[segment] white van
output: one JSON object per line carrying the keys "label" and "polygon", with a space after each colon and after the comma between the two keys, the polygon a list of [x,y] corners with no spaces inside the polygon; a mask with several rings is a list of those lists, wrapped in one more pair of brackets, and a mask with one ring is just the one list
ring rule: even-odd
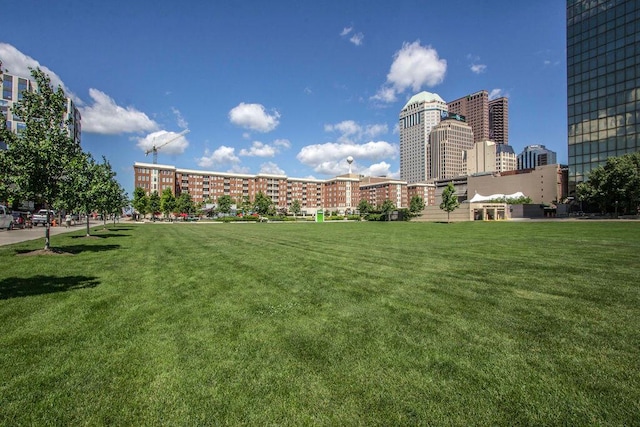
{"label": "white van", "polygon": [[12,228],[13,218],[13,217],[10,210],[5,206],[4,205],[0,205],[0,229],[6,228],[8,230]]}

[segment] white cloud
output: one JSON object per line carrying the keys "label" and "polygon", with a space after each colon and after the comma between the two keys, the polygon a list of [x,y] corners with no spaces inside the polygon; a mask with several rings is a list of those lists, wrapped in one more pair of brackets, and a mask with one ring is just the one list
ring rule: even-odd
{"label": "white cloud", "polygon": [[389,177],[393,177],[394,174],[390,171],[391,166],[388,162],[383,161],[378,163],[373,164],[366,168],[358,170],[358,173],[362,175],[369,176],[379,177],[384,176]]}
{"label": "white cloud", "polygon": [[244,128],[262,132],[268,132],[273,130],[278,126],[279,122],[280,114],[276,111],[270,114],[266,111],[264,106],[260,104],[249,104],[242,103],[230,110],[229,115],[230,121],[234,124]]}
{"label": "white cloud", "polygon": [[353,28],[354,27],[345,27],[340,34],[340,36],[345,36],[352,32]]}
{"label": "white cloud", "polygon": [[307,87],[304,88],[304,93],[308,95],[314,94],[313,93],[313,92],[311,88]]}
{"label": "white cloud", "polygon": [[285,171],[282,169],[276,164],[272,162],[267,162],[262,164],[261,165],[259,174],[260,173],[268,174],[281,175],[285,175]]}
{"label": "white cloud", "polygon": [[349,39],[351,43],[352,43],[356,46],[358,46],[362,45],[364,38],[364,34],[360,32],[355,34]]}
{"label": "white cloud", "polygon": [[203,167],[217,167],[225,165],[236,165],[240,163],[240,159],[235,154],[235,150],[233,147],[221,146],[213,152],[211,152],[207,149],[204,154],[200,159],[197,159],[198,166]]}
{"label": "white cloud", "polygon": [[82,130],[90,133],[107,134],[117,134],[154,131],[159,127],[157,123],[149,118],[145,113],[139,111],[132,107],[122,107],[116,104],[114,100],[103,92],[93,88],[89,88],[89,94],[93,101],[92,105],[87,106],[80,108],[82,116]]}
{"label": "white cloud", "polygon": [[395,158],[399,149],[396,145],[383,141],[371,141],[364,144],[337,143],[331,142],[306,146],[298,153],[297,158],[300,162],[308,166],[312,167],[315,172],[330,175],[336,175],[348,172],[348,165],[345,159],[349,156],[353,156],[355,160],[353,167],[354,170],[358,170],[359,165],[366,160],[373,161],[379,161],[388,158]]}
{"label": "white cloud", "polygon": [[287,149],[289,149],[291,146],[291,142],[287,139],[275,139],[273,143],[275,146],[280,147]]}
{"label": "white cloud", "polygon": [[190,144],[184,135],[178,136],[178,133],[162,130],[160,131],[154,132],[144,137],[137,138],[137,147],[146,152],[153,149],[154,146],[159,147],[157,151],[163,154],[174,155],[182,154]]}
{"label": "white cloud", "polygon": [[471,71],[476,74],[480,74],[484,72],[486,70],[487,66],[483,64],[472,64],[470,67]]}
{"label": "white cloud", "polygon": [[390,68],[386,82],[371,99],[387,102],[392,102],[396,100],[398,94],[404,93],[407,89],[411,88],[414,92],[418,92],[423,86],[431,87],[441,83],[444,79],[447,68],[447,61],[439,58],[437,51],[429,45],[422,46],[419,40],[412,43],[404,43],[401,49],[394,54],[394,60]]}
{"label": "white cloud", "polygon": [[47,67],[41,64],[33,58],[24,54],[10,44],[0,42],[0,58],[4,70],[9,74],[31,79],[31,72],[30,68],[39,68],[48,75],[54,88],[61,86],[66,95],[73,99],[78,105],[80,102],[77,98],[65,85],[61,78],[54,72]]}
{"label": "white cloud", "polygon": [[286,139],[275,139],[272,145],[266,144],[259,141],[254,141],[249,149],[244,149],[240,150],[239,154],[240,156],[263,157],[273,157],[283,149],[287,149],[291,147],[290,141]]}
{"label": "white cloud", "polygon": [[490,91],[489,96],[489,100],[498,99],[496,98],[505,97],[509,97],[509,93],[499,88],[495,88]]}
{"label": "white cloud", "polygon": [[188,128],[188,123],[184,118],[181,113],[177,108],[172,107],[172,111],[175,115],[176,116],[177,124],[181,129],[185,129]]}
{"label": "white cloud", "polygon": [[249,149],[241,149],[239,153],[240,156],[263,157],[274,157],[276,153],[276,149],[269,145],[263,143],[259,141],[254,141]]}
{"label": "white cloud", "polygon": [[352,120],[348,120],[335,124],[326,124],[323,129],[327,132],[338,132],[341,134],[337,142],[348,143],[359,142],[364,138],[374,138],[377,136],[388,132],[388,128],[386,124],[377,124],[362,126]]}

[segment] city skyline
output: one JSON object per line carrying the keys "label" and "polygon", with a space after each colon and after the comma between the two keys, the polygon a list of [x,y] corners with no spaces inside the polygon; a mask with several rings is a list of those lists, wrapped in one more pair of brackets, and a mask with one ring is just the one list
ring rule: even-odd
{"label": "city skyline", "polygon": [[[257,174],[263,172],[322,179],[348,172],[347,156],[354,156],[353,172],[399,178],[399,154],[398,113],[410,97],[423,90],[438,93],[446,102],[482,89],[509,98],[509,142],[517,152],[529,144],[543,144],[558,152],[559,162],[566,162],[567,128],[566,124],[565,7],[549,0],[523,8],[501,0],[486,8],[469,1],[463,11],[433,4],[425,14],[415,14],[420,2],[379,3],[335,5],[283,2],[271,5],[251,1],[235,8],[230,5],[181,5],[181,10],[171,10],[169,2],[137,3],[42,5],[27,0],[20,9],[39,11],[35,14],[11,15],[0,40],[0,57],[9,73],[28,76],[27,66],[40,66],[75,100],[82,114],[82,146],[97,158],[105,155],[114,166],[121,183],[131,195],[133,188],[132,169],[134,162],[151,162],[144,154],[154,143],[162,143],[164,133],[177,134],[187,127],[192,132],[158,151],[158,163],[177,164],[184,168]],[[516,33],[521,37],[482,35],[472,23],[495,18],[506,22],[501,31]],[[451,39],[446,25],[468,28],[458,39]],[[530,122],[544,119],[544,129]],[[59,25],[65,25],[65,36],[60,36]]]}

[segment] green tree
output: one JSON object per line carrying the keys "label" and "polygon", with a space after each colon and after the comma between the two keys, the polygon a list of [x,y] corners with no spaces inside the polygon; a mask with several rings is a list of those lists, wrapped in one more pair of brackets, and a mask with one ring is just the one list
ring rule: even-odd
{"label": "green tree", "polygon": [[591,170],[586,181],[577,185],[577,195],[579,200],[598,207],[600,213],[613,213],[617,215],[620,211],[624,214],[630,213],[637,214],[640,207],[640,153],[636,152],[617,157],[609,157],[604,165]]}
{"label": "green tree", "polygon": [[255,213],[256,211],[260,215],[268,215],[272,211],[273,205],[271,198],[270,198],[260,191],[256,194],[255,199],[253,205]]}
{"label": "green tree", "polygon": [[56,206],[57,209],[63,209],[69,212],[76,212],[86,214],[86,236],[90,236],[90,230],[89,217],[91,212],[97,207],[96,194],[99,185],[97,175],[97,165],[91,154],[84,154],[73,159],[70,165],[71,172],[63,178],[64,183],[63,187],[62,196],[59,200]]}
{"label": "green tree", "polygon": [[417,195],[413,195],[410,201],[410,206],[409,210],[412,216],[416,216],[420,214],[424,209],[424,200],[421,196]]}
{"label": "green tree", "polygon": [[228,195],[224,195],[217,198],[217,210],[222,213],[225,214],[229,214],[231,211],[231,207],[233,203],[232,197]]}
{"label": "green tree", "polygon": [[140,187],[135,188],[132,202],[132,206],[136,212],[140,214],[144,218],[149,211],[148,204],[149,206],[149,200],[144,189]]}
{"label": "green tree", "polygon": [[96,203],[96,209],[102,216],[104,225],[106,226],[107,217],[114,216],[115,222],[115,216],[121,214],[122,210],[127,205],[127,196],[125,191],[116,179],[116,175],[107,159],[104,156],[102,163],[96,165],[96,170],[94,180],[95,190],[94,195]]}
{"label": "green tree", "polygon": [[[36,82],[36,89],[32,91],[24,91],[21,99],[11,109],[11,114],[18,116],[25,122],[25,128],[15,135],[4,124],[0,129],[0,140],[7,143],[7,150],[3,150],[3,158],[0,162],[3,168],[2,191],[7,192],[19,199],[40,202],[48,209],[59,203],[66,177],[72,174],[74,159],[81,154],[81,148],[70,135],[69,130],[71,119],[67,117],[67,102],[63,89],[59,86],[55,91],[51,84],[50,78],[38,68],[31,70],[32,79]],[[45,250],[50,250],[50,229],[48,225],[45,229]]]}
{"label": "green tree", "polygon": [[252,202],[249,196],[244,196],[241,203],[240,207],[243,214],[249,213],[252,209]]}
{"label": "green tree", "polygon": [[447,186],[442,193],[442,202],[439,208],[447,212],[447,223],[451,222],[450,221],[450,213],[456,209],[459,205],[458,198],[455,193],[455,189],[454,185],[450,182]]}
{"label": "green tree", "polygon": [[161,212],[160,201],[160,197],[157,191],[155,191],[150,194],[149,199],[148,207],[150,212],[152,215],[152,219],[154,222],[156,218],[156,214],[157,214]]}
{"label": "green tree", "polygon": [[370,203],[365,199],[361,199],[358,205],[358,209],[360,213],[361,216],[366,214],[372,211],[372,207]]}
{"label": "green tree", "polygon": [[172,188],[168,188],[163,189],[160,202],[161,210],[164,214],[167,219],[171,213],[175,210],[176,206],[176,200],[171,189]]}
{"label": "green tree", "polygon": [[295,199],[292,203],[290,207],[290,211],[294,214],[294,217],[297,217],[301,211],[301,204],[299,200]]}
{"label": "green tree", "polygon": [[379,209],[381,214],[387,217],[387,222],[388,220],[389,222],[391,213],[394,211],[396,207],[392,201],[388,199],[386,199],[380,207]]}
{"label": "green tree", "polygon": [[176,210],[180,213],[189,215],[195,211],[195,207],[190,194],[188,192],[184,191],[177,197],[176,202]]}

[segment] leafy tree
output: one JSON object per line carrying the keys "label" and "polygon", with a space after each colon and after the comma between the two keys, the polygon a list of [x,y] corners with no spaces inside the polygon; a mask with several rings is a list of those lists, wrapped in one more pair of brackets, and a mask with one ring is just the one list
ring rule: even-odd
{"label": "leafy tree", "polygon": [[421,196],[417,195],[413,195],[410,201],[409,213],[410,212],[412,216],[416,216],[421,212],[424,210],[424,200]]}
{"label": "leafy tree", "polygon": [[530,197],[526,196],[519,196],[521,197],[513,198],[506,197],[493,199],[486,201],[489,203],[506,203],[512,205],[526,204],[530,204],[532,203],[532,199]]}
{"label": "leafy tree", "polygon": [[160,202],[161,210],[164,214],[167,219],[171,213],[175,210],[176,206],[176,199],[170,187],[163,189]]}
{"label": "leafy tree", "polygon": [[160,206],[160,197],[156,190],[149,197],[149,201],[148,206],[149,210],[152,215],[152,220],[155,221],[156,215],[158,213],[161,211]]}
{"label": "leafy tree", "polygon": [[96,170],[94,178],[96,207],[96,210],[102,214],[103,224],[106,225],[107,216],[113,215],[114,216],[120,214],[127,203],[127,196],[125,191],[116,179],[116,175],[107,159],[103,156],[103,162],[96,165]]}
{"label": "leafy tree", "polygon": [[390,219],[390,215],[396,207],[392,201],[388,199],[386,199],[380,207],[379,209],[381,214],[386,216],[388,222]]}
{"label": "leafy tree", "polygon": [[242,199],[241,205],[240,207],[243,214],[250,212],[252,209],[252,204],[251,200],[249,196],[244,196]]}
{"label": "leafy tree", "polygon": [[301,205],[300,201],[296,199],[296,200],[293,201],[290,207],[290,210],[294,215],[295,218],[301,211]]}
{"label": "leafy tree", "polygon": [[225,214],[229,214],[231,211],[231,207],[233,203],[231,196],[227,195],[222,195],[224,196],[220,196],[217,200],[217,205],[218,211]]}
{"label": "leafy tree", "polygon": [[190,214],[195,211],[195,207],[190,194],[185,191],[178,196],[176,200],[176,209],[179,213],[184,214]]}
{"label": "leafy tree", "polygon": [[254,208],[254,211],[261,215],[266,215],[272,210],[273,204],[271,198],[270,198],[260,191],[256,194],[255,199],[253,204]]}
{"label": "leafy tree", "polygon": [[360,213],[361,216],[366,214],[372,211],[373,210],[371,204],[365,199],[361,199],[358,205],[358,209]]}
{"label": "leafy tree", "polygon": [[619,211],[624,214],[631,213],[637,213],[640,207],[640,151],[621,156],[608,158],[605,164],[592,170],[588,176],[588,180],[577,185],[577,196],[579,200],[598,207],[601,213],[609,213],[613,212],[617,215]]}
{"label": "leafy tree", "polygon": [[148,206],[149,202],[148,198],[144,189],[140,187],[136,187],[134,191],[134,196],[132,201],[132,205],[135,211],[142,215],[144,219],[144,217],[149,211]]}
{"label": "leafy tree", "polygon": [[91,212],[97,208],[96,195],[98,187],[97,169],[98,167],[93,157],[89,154],[84,153],[74,158],[70,164],[70,168],[71,172],[63,178],[64,183],[63,188],[62,195],[55,208],[66,210],[68,212],[79,212],[86,214],[86,236],[90,236],[90,230],[89,217]]}
{"label": "leafy tree", "polygon": [[[33,91],[26,91],[22,93],[23,98],[12,107],[11,113],[21,118],[25,124],[25,128],[17,134],[13,133],[4,124],[0,129],[0,140],[7,142],[7,150],[3,150],[1,164],[3,168],[2,191],[9,193],[20,199],[41,202],[48,210],[59,202],[67,176],[74,174],[71,169],[75,158],[81,154],[81,148],[70,135],[68,130],[72,120],[67,117],[67,102],[63,89],[59,86],[55,91],[49,78],[40,68],[30,70],[32,77],[36,84],[37,89]],[[48,225],[45,229],[45,250],[50,250],[50,229]]]}
{"label": "leafy tree", "polygon": [[457,197],[455,194],[455,189],[454,184],[450,182],[447,186],[442,193],[442,202],[440,205],[440,209],[447,211],[447,222],[450,223],[450,213],[456,209],[460,205]]}

